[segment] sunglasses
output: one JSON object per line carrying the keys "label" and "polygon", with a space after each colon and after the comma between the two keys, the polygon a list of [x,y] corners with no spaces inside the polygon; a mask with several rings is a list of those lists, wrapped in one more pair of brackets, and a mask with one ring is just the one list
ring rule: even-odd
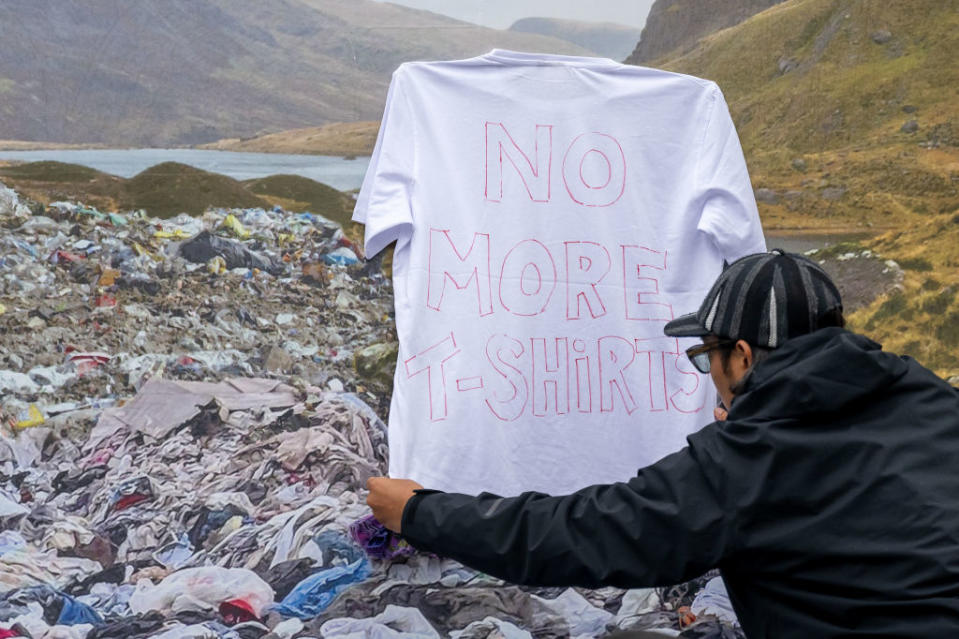
{"label": "sunglasses", "polygon": [[685,352],[688,358],[697,370],[704,375],[710,373],[710,362],[709,353],[712,351],[730,344],[735,344],[737,340],[724,339],[713,343],[707,344],[703,344],[689,348]]}

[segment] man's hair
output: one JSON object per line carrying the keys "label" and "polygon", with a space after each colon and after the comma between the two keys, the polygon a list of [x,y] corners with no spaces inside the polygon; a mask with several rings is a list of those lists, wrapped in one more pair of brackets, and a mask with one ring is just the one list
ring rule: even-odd
{"label": "man's hair", "polygon": [[[757,346],[748,342],[752,351],[753,359],[752,365],[742,378],[732,385],[730,389],[735,396],[743,392],[750,376],[757,365],[769,357],[775,349]],[[820,316],[815,324],[818,328],[837,327],[842,328],[846,325],[841,307],[831,310]],[[724,373],[728,373],[729,362],[736,343],[731,341],[718,348]]]}

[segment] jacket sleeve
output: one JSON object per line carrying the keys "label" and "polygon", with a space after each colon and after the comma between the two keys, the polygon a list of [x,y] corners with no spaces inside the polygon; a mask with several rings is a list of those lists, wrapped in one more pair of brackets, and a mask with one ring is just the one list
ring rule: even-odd
{"label": "jacket sleeve", "polygon": [[705,473],[688,447],[642,470],[628,482],[589,487],[563,497],[530,492],[509,499],[486,493],[476,496],[422,490],[407,502],[402,519],[402,535],[416,548],[458,560],[465,565],[513,583],[547,586],[617,587],[630,588],[681,583],[716,566],[727,551],[730,518],[717,496],[717,479],[713,473]]}

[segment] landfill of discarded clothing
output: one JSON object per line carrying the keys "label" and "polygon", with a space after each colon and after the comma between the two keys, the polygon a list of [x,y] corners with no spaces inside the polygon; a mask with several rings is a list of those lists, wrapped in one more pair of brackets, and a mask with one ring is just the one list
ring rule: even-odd
{"label": "landfill of discarded clothing", "polygon": [[395,352],[390,282],[367,262],[339,226],[317,214],[258,209],[208,211],[202,216],[153,219],[140,212],[103,212],[71,201],[39,206],[0,186],[0,636],[36,639],[328,637],[502,639],[600,637],[621,629],[655,629],[667,636],[732,638],[741,636],[715,573],[680,586],[634,590],[533,588],[510,585],[437,556],[421,554],[371,519],[365,500],[365,481],[387,471],[386,411]]}

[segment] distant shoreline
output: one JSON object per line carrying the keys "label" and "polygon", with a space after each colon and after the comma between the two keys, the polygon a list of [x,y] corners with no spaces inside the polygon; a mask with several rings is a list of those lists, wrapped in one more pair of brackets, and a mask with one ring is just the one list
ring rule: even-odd
{"label": "distant shoreline", "polygon": [[[264,153],[271,153],[279,155],[313,155],[330,157],[353,158],[371,155],[371,150],[366,150],[355,153],[323,152],[304,149],[300,150],[290,150],[261,148],[254,150],[247,148],[240,148],[241,142],[234,147],[229,146],[232,140],[225,140],[197,146],[176,145],[154,146],[132,146],[96,144],[76,144],[7,140],[0,140],[0,152],[19,151],[103,150],[209,150]],[[22,162],[22,160],[0,160],[0,163],[9,162]]]}
{"label": "distant shoreline", "polygon": [[125,147],[121,146],[117,147],[100,144],[76,144],[34,141],[12,140],[0,140],[0,151],[33,151],[56,150],[89,150],[110,149],[114,148],[123,149],[138,148],[129,146]]}
{"label": "distant shoreline", "polygon": [[194,145],[162,145],[158,146],[112,145],[97,143],[61,143],[45,141],[10,140],[0,140],[0,151],[94,150],[177,149],[211,150],[299,155],[314,155],[350,158],[371,155],[379,127],[379,121],[362,121],[325,124],[321,126],[298,129],[245,138],[226,138],[207,143]]}

